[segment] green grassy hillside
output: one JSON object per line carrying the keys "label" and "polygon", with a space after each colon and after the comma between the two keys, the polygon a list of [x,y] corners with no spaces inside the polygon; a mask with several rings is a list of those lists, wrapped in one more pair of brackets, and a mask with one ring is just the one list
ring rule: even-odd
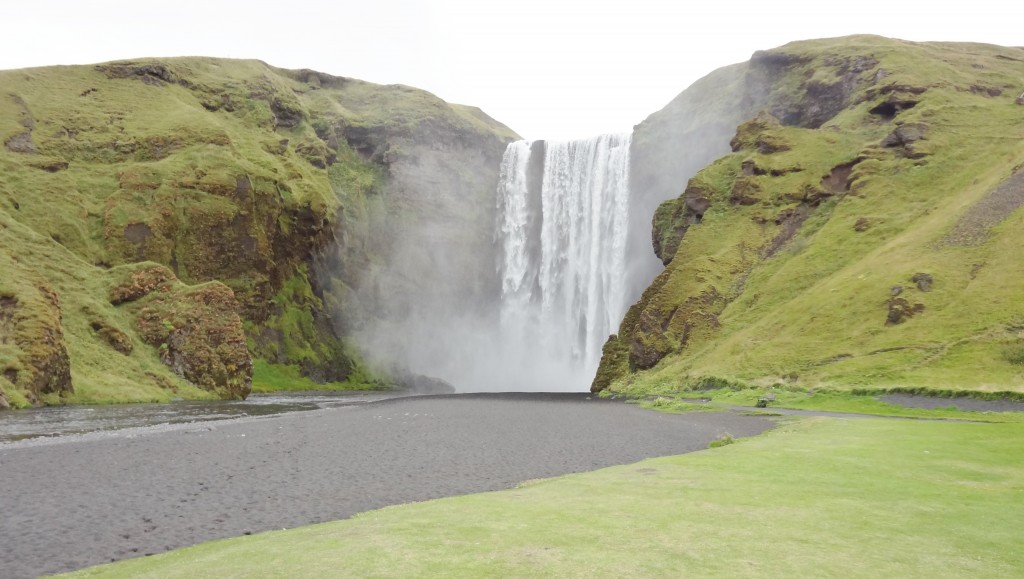
{"label": "green grassy hillside", "polygon": [[[232,289],[250,351],[271,376],[258,384],[275,384],[274,376],[298,374],[347,387],[380,385],[358,363],[325,299],[324,286],[331,285],[334,301],[359,284],[362,266],[380,259],[391,232],[369,224],[372,206],[387,217],[424,192],[410,186],[391,196],[392,176],[409,170],[416,147],[461,138],[464,148],[447,151],[455,163],[465,156],[464,150],[501,152],[515,134],[474,108],[448,104],[425,92],[402,86],[383,86],[314,72],[276,69],[258,61],[184,58],[0,71],[0,300],[0,403],[118,400],[165,400],[172,396],[198,396],[200,391],[159,367],[160,343],[147,344],[133,313],[121,314],[108,300],[119,265],[150,261],[167,266],[185,285],[219,281]],[[313,265],[338,240],[345,246],[339,274],[328,281],[319,280]],[[115,331],[134,347],[129,354],[113,353],[105,336]]]}
{"label": "green grassy hillside", "polygon": [[727,384],[766,387],[997,392],[1024,393],[1024,263],[1017,249],[1024,216],[1024,107],[1015,101],[1024,88],[1024,49],[973,44],[913,43],[873,37],[798,42],[756,55],[741,68],[744,78],[724,100],[745,101],[751,116],[735,130],[730,153],[697,173],[679,198],[665,203],[655,214],[655,246],[667,266],[627,315],[618,335],[609,340],[593,389],[639,394]]}

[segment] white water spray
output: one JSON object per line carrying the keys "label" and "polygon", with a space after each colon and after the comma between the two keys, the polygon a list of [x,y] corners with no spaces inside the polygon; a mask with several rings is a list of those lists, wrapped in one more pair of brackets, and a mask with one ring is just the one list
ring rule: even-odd
{"label": "white water spray", "polygon": [[626,246],[629,222],[629,161],[630,135],[603,135],[592,139],[562,142],[517,142],[510,144],[503,159],[498,195],[498,267],[501,280],[500,341],[508,371],[515,375],[523,390],[587,390],[596,370],[604,341],[616,330],[626,310]]}

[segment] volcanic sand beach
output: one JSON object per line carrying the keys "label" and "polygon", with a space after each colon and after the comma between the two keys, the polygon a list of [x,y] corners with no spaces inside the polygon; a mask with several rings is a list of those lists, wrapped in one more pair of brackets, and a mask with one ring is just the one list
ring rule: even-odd
{"label": "volcanic sand beach", "polygon": [[0,445],[0,567],[3,577],[13,579],[72,570],[96,564],[157,553],[215,539],[340,519],[384,506],[512,487],[523,481],[635,462],[650,457],[678,454],[707,448],[709,442],[726,433],[737,437],[757,434],[773,426],[769,419],[726,412],[701,412],[682,415],[664,414],[583,394],[479,394],[399,398],[364,405],[170,429],[150,428],[105,437],[71,436],[41,444]]}

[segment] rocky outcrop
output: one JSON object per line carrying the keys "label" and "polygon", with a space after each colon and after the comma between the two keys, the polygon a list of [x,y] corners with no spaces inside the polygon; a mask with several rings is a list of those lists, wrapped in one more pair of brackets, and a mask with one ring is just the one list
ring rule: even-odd
{"label": "rocky outcrop", "polygon": [[244,399],[251,391],[252,361],[246,345],[242,324],[237,312],[239,307],[232,291],[222,284],[214,282],[191,288],[182,286],[168,269],[159,266],[150,266],[133,272],[111,290],[112,302],[129,296],[137,330],[145,343],[157,348],[160,360],[176,374],[203,389],[216,393],[223,398]]}
{"label": "rocky outcrop", "polygon": [[11,385],[24,391],[30,403],[36,403],[49,395],[64,396],[74,393],[70,370],[70,361],[64,336],[60,298],[50,285],[42,284],[14,295],[0,296],[0,346],[6,345],[14,350],[17,359],[2,369],[3,376]]}

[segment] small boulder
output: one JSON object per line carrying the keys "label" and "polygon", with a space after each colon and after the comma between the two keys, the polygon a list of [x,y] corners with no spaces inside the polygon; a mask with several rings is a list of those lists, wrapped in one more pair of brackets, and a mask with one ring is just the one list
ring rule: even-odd
{"label": "small boulder", "polygon": [[911,281],[915,283],[920,291],[926,292],[930,292],[933,282],[933,278],[930,274],[924,273],[918,273],[913,276]]}
{"label": "small boulder", "polygon": [[868,230],[871,226],[870,221],[866,218],[862,217],[857,219],[853,227],[856,232],[863,232]]}
{"label": "small boulder", "polygon": [[898,127],[882,140],[881,145],[886,148],[901,147],[905,147],[925,138],[927,129],[927,125],[920,123],[908,123]]}

